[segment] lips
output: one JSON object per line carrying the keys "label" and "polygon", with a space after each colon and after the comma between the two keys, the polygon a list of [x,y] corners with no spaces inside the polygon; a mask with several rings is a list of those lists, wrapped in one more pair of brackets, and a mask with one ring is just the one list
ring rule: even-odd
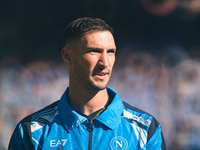
{"label": "lips", "polygon": [[106,78],[106,77],[109,73],[107,71],[103,71],[101,72],[97,72],[93,73],[93,75],[94,77],[102,80]]}
{"label": "lips", "polygon": [[99,73],[94,73],[94,75],[104,76],[105,75],[109,73],[105,72],[101,72]]}

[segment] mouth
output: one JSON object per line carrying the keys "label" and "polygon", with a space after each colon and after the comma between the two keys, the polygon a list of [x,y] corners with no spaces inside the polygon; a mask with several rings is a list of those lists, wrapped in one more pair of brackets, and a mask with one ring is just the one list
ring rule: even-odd
{"label": "mouth", "polygon": [[107,72],[96,72],[92,74],[94,75],[93,76],[98,79],[102,80],[106,78],[107,77],[109,73]]}

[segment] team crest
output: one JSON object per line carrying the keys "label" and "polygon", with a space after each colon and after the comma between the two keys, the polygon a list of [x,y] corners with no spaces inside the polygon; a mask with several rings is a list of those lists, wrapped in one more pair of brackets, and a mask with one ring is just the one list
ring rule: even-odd
{"label": "team crest", "polygon": [[111,140],[110,145],[112,149],[113,150],[126,150],[128,146],[128,144],[127,140],[122,137],[118,136],[119,137],[115,137]]}

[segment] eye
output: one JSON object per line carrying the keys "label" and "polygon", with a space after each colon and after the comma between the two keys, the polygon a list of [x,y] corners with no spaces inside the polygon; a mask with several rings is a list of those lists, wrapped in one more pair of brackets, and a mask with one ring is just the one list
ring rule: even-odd
{"label": "eye", "polygon": [[101,53],[101,50],[99,49],[91,49],[87,52],[92,53]]}
{"label": "eye", "polygon": [[106,52],[108,53],[115,53],[116,50],[115,49],[111,49]]}
{"label": "eye", "polygon": [[91,50],[91,52],[98,53],[100,51],[98,49],[95,49]]}

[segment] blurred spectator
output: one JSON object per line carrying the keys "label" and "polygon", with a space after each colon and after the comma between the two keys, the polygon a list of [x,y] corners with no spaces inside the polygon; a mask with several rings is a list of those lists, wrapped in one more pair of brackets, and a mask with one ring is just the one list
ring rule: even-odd
{"label": "blurred spectator", "polygon": [[200,136],[200,127],[199,123],[200,115],[200,98],[199,100],[200,94],[199,90],[200,88],[200,63],[199,61],[189,60],[185,60],[185,61],[178,66],[177,66],[176,70],[172,73],[170,87],[171,85],[171,90],[173,94],[173,101],[175,118],[174,122],[176,126],[176,136],[174,140],[175,145],[180,145],[181,148],[186,150],[187,149],[200,149],[200,142],[199,144]]}
{"label": "blurred spectator", "polygon": [[0,96],[1,94],[0,103],[0,125],[4,128],[0,132],[0,139],[5,150],[6,148],[13,129],[17,122],[27,115],[52,102],[59,99],[61,94],[63,93],[68,83],[68,75],[65,68],[62,64],[58,65],[59,64],[53,64],[53,62],[34,62],[25,66],[18,64],[14,61],[12,65],[10,62],[8,67],[3,62],[3,67],[0,68]]}

